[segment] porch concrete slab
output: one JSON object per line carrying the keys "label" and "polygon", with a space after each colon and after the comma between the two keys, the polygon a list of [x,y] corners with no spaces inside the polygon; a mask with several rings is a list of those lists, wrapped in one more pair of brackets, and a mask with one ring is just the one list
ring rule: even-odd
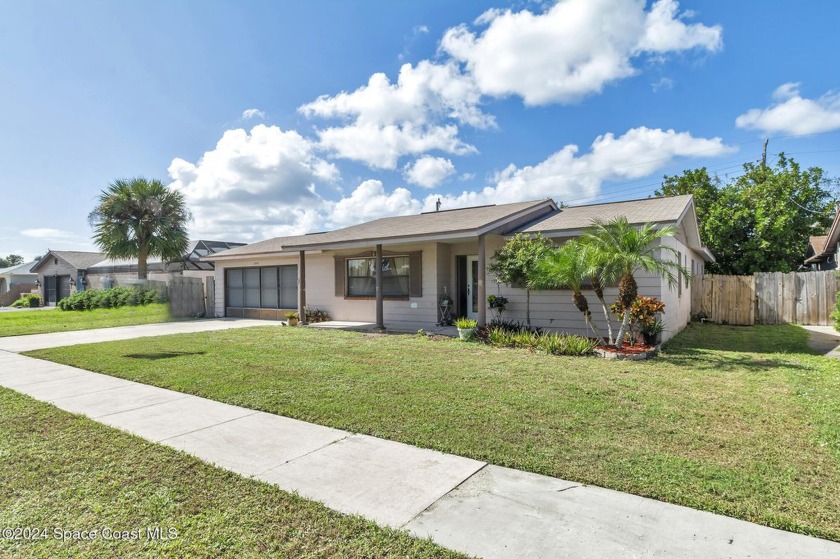
{"label": "porch concrete slab", "polygon": [[312,453],[256,476],[259,479],[273,483],[286,490],[297,491],[303,496],[317,500],[338,511],[350,514],[360,514],[383,525],[401,527],[414,517],[484,466],[482,462],[362,435],[353,435]]}
{"label": "porch concrete slab", "polygon": [[142,408],[168,402],[189,398],[187,394],[141,384],[130,382],[128,384],[102,391],[75,396],[53,399],[51,403],[66,411],[82,414],[94,419],[103,416]]}
{"label": "porch concrete slab", "polygon": [[109,341],[115,341],[146,337],[220,330],[260,326],[280,326],[281,322],[273,321],[246,319],[225,318],[221,319],[205,319],[130,326],[95,329],[66,332],[4,337],[0,338],[0,350],[15,352],[22,352],[48,348]]}
{"label": "porch concrete slab", "polygon": [[415,536],[432,539],[443,546],[489,559],[562,557],[567,558],[615,557],[659,558],[664,557],[696,558],[720,557],[735,558],[796,557],[801,559],[840,557],[840,544],[774,529],[726,517],[624,493],[494,466],[488,466],[409,522],[406,528]]}
{"label": "porch concrete slab", "polygon": [[116,427],[156,442],[193,432],[259,412],[193,396],[190,396],[176,400],[113,414],[98,416],[97,421]]}
{"label": "porch concrete slab", "polygon": [[[113,377],[94,373],[89,373],[85,375],[74,375],[63,378],[41,382],[23,384],[16,386],[12,383],[3,382],[9,387],[40,400],[51,402],[57,399],[103,392],[114,388],[131,386],[132,382]],[[57,368],[63,366],[57,365]]]}
{"label": "porch concrete slab", "polygon": [[315,451],[350,435],[346,432],[271,414],[260,412],[194,432],[162,441],[163,443],[235,472],[249,476],[259,474]]}

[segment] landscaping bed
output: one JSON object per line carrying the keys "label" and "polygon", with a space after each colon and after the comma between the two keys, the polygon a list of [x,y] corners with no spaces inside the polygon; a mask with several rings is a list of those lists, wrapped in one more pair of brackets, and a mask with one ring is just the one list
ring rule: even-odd
{"label": "landscaping bed", "polygon": [[715,325],[692,325],[664,346],[657,360],[633,362],[558,356],[538,351],[494,347],[457,340],[429,341],[426,336],[360,333],[291,328],[264,328],[221,331],[41,350],[32,355],[112,375],[321,424],[466,456],[500,465],[638,494],[789,530],[840,541],[840,367],[837,362],[811,353],[806,330],[796,326],[731,327]]}

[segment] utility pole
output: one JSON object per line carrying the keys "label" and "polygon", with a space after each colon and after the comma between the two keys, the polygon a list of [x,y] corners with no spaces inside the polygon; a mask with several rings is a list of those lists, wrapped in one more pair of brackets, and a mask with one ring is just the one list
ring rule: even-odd
{"label": "utility pole", "polygon": [[767,169],[766,168],[767,147],[769,142],[769,138],[765,138],[762,154],[761,161],[761,165],[763,169]]}

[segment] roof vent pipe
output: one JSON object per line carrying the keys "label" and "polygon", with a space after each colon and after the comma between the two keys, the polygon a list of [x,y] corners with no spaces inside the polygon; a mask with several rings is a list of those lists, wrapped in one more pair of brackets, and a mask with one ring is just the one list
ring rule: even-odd
{"label": "roof vent pipe", "polygon": [[442,204],[441,200],[438,196],[438,198],[436,202],[436,212],[439,212]]}

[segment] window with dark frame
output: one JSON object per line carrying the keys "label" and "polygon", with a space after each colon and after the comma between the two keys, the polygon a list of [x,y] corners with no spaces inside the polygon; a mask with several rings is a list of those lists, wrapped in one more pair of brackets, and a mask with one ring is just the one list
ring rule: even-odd
{"label": "window with dark frame", "polygon": [[283,266],[244,268],[225,269],[226,307],[243,308],[292,309],[297,307],[297,265],[285,265]]}
{"label": "window with dark frame", "polygon": [[[375,258],[371,257],[346,258],[346,283],[345,296],[350,297],[376,297]],[[410,256],[386,256],[382,260],[383,296],[389,298],[408,298],[410,293]]]}

